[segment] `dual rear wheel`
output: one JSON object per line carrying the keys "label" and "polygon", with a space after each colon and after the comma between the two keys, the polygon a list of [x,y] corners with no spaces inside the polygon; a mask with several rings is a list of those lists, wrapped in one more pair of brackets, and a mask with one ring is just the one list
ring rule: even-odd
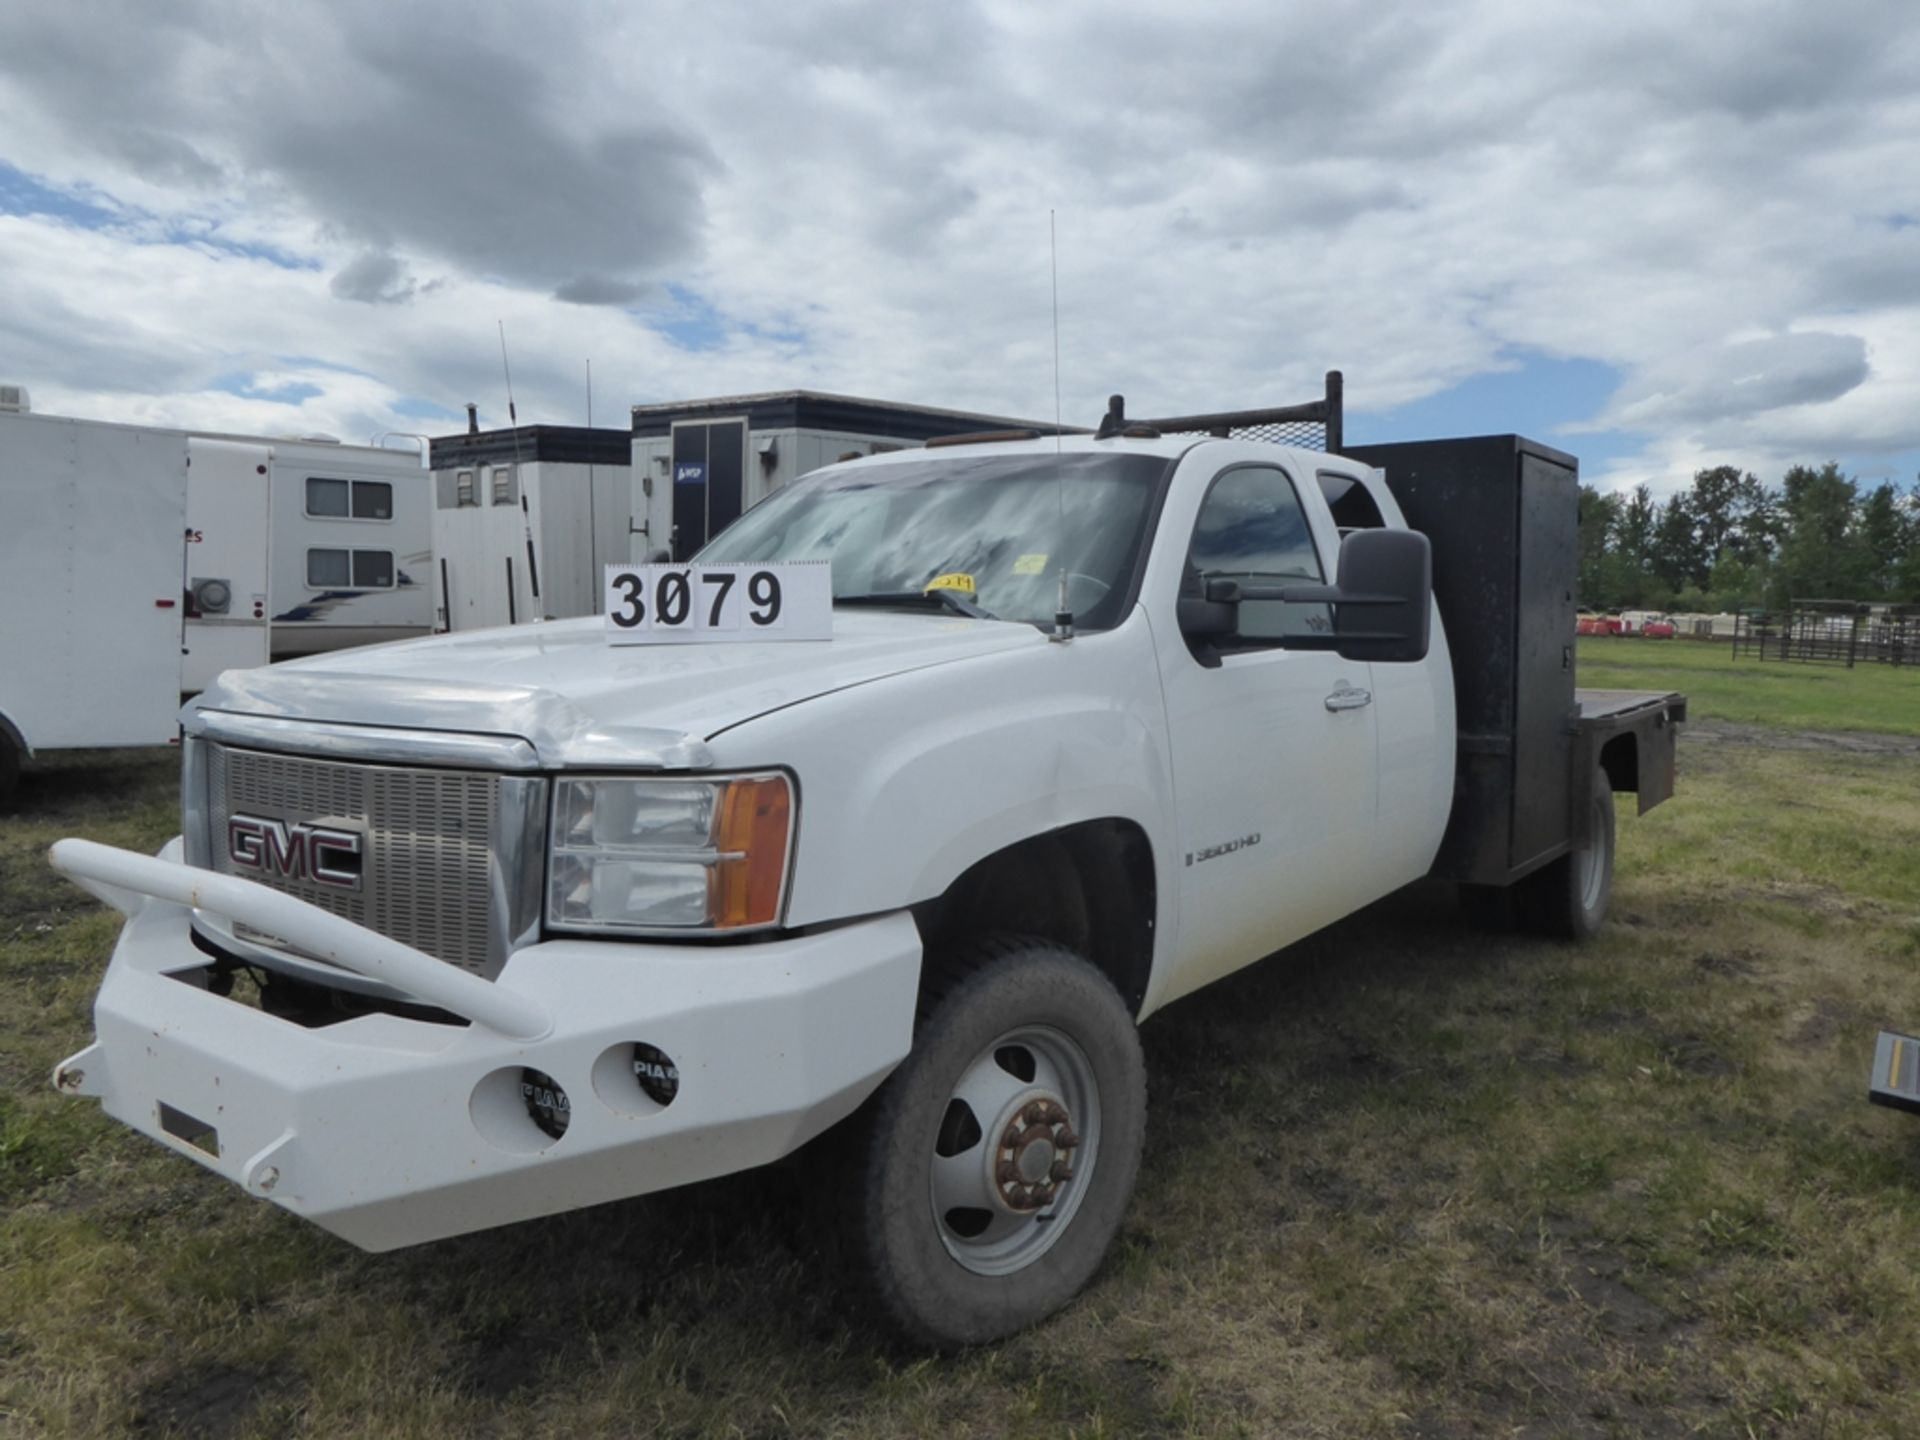
{"label": "dual rear wheel", "polygon": [[1509,887],[1461,885],[1461,900],[1472,920],[1484,928],[1503,931],[1518,929],[1578,941],[1589,939],[1601,929],[1609,907],[1614,867],[1616,831],[1613,791],[1605,769],[1597,769],[1593,782],[1586,842]]}

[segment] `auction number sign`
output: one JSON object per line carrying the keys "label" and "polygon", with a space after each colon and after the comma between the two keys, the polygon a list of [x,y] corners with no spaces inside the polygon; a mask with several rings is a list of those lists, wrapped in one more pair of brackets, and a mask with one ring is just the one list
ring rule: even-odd
{"label": "auction number sign", "polygon": [[824,561],[746,564],[606,566],[603,598],[606,637],[611,645],[717,641],[821,640],[832,638],[832,587],[830,563]]}

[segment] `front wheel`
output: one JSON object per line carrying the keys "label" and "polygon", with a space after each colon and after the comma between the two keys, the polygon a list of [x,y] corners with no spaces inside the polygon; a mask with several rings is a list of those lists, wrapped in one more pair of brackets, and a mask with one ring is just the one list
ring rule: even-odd
{"label": "front wheel", "polygon": [[850,1248],[882,1310],[915,1342],[941,1347],[989,1342],[1032,1324],[1064,1306],[1092,1277],[1119,1229],[1137,1175],[1145,1124],[1145,1067],[1133,1019],[1108,979],[1087,961],[1052,942],[1022,937],[993,937],[968,943],[947,958],[926,988],[913,1049],[861,1117],[854,1158],[859,1180],[849,1212]]}
{"label": "front wheel", "polygon": [[1578,941],[1589,939],[1600,930],[1608,910],[1614,867],[1616,828],[1612,786],[1605,769],[1597,769],[1593,781],[1588,842],[1520,882],[1517,901],[1526,926],[1535,932]]}

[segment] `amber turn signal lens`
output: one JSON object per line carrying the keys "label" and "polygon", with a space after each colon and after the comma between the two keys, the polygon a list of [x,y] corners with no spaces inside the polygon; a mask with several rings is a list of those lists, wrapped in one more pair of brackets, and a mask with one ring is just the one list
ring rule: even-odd
{"label": "amber turn signal lens", "polygon": [[716,848],[722,855],[714,870],[713,913],[715,927],[722,929],[770,924],[777,918],[784,886],[791,811],[790,782],[778,776],[738,780],[730,783],[722,801]]}

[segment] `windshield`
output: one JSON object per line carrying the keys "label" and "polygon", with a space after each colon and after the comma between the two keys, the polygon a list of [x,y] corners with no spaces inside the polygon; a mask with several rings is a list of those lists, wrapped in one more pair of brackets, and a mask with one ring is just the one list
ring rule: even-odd
{"label": "windshield", "polygon": [[835,599],[878,595],[919,596],[934,579],[950,580],[978,604],[997,618],[1051,626],[1057,603],[1060,570],[1068,572],[1068,602],[1079,628],[1104,629],[1119,623],[1130,592],[1155,489],[1171,463],[1160,456],[1082,453],[953,458],[835,469],[806,476],[780,489],[713,540],[697,557],[702,563],[831,560]]}

